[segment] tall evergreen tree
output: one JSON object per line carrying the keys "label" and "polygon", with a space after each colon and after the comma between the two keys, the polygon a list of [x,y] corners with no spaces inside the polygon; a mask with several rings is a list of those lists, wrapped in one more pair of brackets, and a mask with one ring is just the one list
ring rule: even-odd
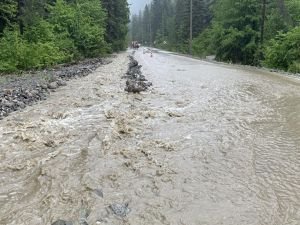
{"label": "tall evergreen tree", "polygon": [[[3,0],[0,5],[0,71],[12,71],[20,69],[42,68],[58,63],[66,62],[86,57],[96,57],[104,53],[121,50],[125,48],[129,10],[128,5],[126,0],[114,0],[116,1],[98,0]],[[104,12],[103,3],[106,7]]]}
{"label": "tall evergreen tree", "polygon": [[102,3],[107,13],[107,21],[106,19],[107,26],[106,41],[111,44],[113,52],[114,51],[119,51],[125,49],[126,44],[125,40],[127,35],[128,30],[129,16],[129,10],[127,0],[102,0]]}
{"label": "tall evergreen tree", "polygon": [[216,57],[220,60],[231,61],[235,63],[254,64],[256,59],[255,56],[258,49],[260,25],[260,5],[257,0],[242,0],[238,1],[232,0],[221,0],[223,1],[218,1],[215,10],[215,18],[214,23],[216,34],[216,53]]}
{"label": "tall evergreen tree", "polygon": [[0,5],[0,34],[1,34],[6,26],[12,23],[14,20],[16,16],[17,10],[17,2],[14,0],[3,0]]}
{"label": "tall evergreen tree", "polygon": [[148,5],[146,5],[143,13],[143,19],[142,26],[144,27],[142,27],[144,35],[144,42],[145,44],[149,44],[151,40],[150,35],[151,35],[150,30],[151,32],[151,19],[150,10]]}

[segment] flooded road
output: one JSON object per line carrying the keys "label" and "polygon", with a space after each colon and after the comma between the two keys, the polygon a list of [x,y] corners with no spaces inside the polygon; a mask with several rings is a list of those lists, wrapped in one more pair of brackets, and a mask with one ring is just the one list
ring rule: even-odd
{"label": "flooded road", "polygon": [[[143,73],[153,84],[153,89],[143,94],[128,94],[124,92],[125,81],[120,79],[127,69],[127,53],[119,54],[112,63],[101,67],[94,73],[84,78],[70,81],[67,86],[58,90],[47,100],[8,117],[0,122],[0,225],[48,225],[60,219],[77,224],[187,225],[300,225],[300,81],[257,70],[206,62],[162,52],[154,53],[153,58],[139,50],[134,56],[143,66]],[[114,206],[119,206],[121,213],[117,214]]]}

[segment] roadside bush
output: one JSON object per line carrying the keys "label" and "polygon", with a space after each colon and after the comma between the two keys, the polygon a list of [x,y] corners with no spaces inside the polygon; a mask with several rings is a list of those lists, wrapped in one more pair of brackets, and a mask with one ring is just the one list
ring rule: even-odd
{"label": "roadside bush", "polygon": [[211,28],[207,28],[197,37],[193,40],[193,54],[200,57],[204,57],[210,55],[215,54],[212,41],[213,35],[212,30]]}
{"label": "roadside bush", "polygon": [[64,39],[61,39],[63,44],[58,45],[66,51],[70,53],[73,52],[73,58],[91,57],[95,57],[103,54],[107,52],[109,47],[104,40],[105,30],[105,23],[106,15],[102,8],[102,7],[98,0],[91,0],[87,1],[83,0],[78,0],[76,4],[69,4],[65,1],[61,0],[57,0],[55,6],[51,7],[51,11],[50,22],[54,26],[54,30],[58,35],[63,34]]}
{"label": "roadside bush", "polygon": [[48,67],[56,64],[59,63],[63,62],[65,57],[58,47],[55,46],[55,43],[51,42],[47,42],[43,43],[40,42],[36,43],[29,43],[25,41],[23,45],[22,44],[23,50],[21,47],[18,57],[18,64],[17,69],[28,70],[32,68],[37,69]]}
{"label": "roadside bush", "polygon": [[18,70],[24,70],[42,68],[62,62],[63,62],[66,56],[60,50],[56,45],[55,42],[51,42],[49,41],[44,43],[40,42],[34,43],[35,42],[30,42],[22,37],[18,31],[14,30],[6,30],[0,40],[0,72],[12,72]]}
{"label": "roadside bush", "polygon": [[34,15],[34,18],[28,18],[31,15],[27,13],[27,23],[30,20],[22,29],[17,25],[6,28],[0,37],[0,72],[13,72],[17,70],[22,70],[37,69],[46,67],[60,63],[68,62],[87,57],[98,57],[110,51],[110,46],[105,42],[106,22],[106,14],[98,0],[77,0],[76,3],[63,0],[57,0],[55,4],[51,5],[45,5],[47,9],[42,8],[43,13]]}
{"label": "roadside bush", "polygon": [[7,72],[5,71],[11,72],[16,70],[17,68],[18,63],[16,55],[18,54],[18,50],[23,44],[21,39],[18,33],[14,31],[10,31],[6,30],[3,34],[2,38],[0,40],[0,72]]}
{"label": "roadside bush", "polygon": [[289,67],[289,71],[295,73],[300,73],[300,60],[298,61],[296,61],[292,63]]}
{"label": "roadside bush", "polygon": [[273,39],[268,43],[265,52],[265,59],[264,63],[266,66],[280,69],[292,72],[300,72],[300,27],[297,27],[287,33],[280,33]]}

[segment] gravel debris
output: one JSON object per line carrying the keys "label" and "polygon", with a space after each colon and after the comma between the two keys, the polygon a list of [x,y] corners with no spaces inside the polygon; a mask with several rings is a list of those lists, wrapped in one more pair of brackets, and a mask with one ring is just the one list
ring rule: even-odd
{"label": "gravel debris", "polygon": [[12,112],[23,109],[27,106],[39,101],[46,99],[50,92],[54,91],[61,86],[65,86],[67,85],[66,81],[76,78],[86,76],[97,69],[99,66],[110,63],[108,59],[91,59],[83,61],[77,64],[70,65],[66,65],[51,69],[40,71],[28,72],[30,73],[19,76],[15,75],[0,76],[0,120],[7,116]]}
{"label": "gravel debris", "polygon": [[142,76],[141,67],[143,66],[139,65],[139,64],[137,60],[135,60],[133,56],[129,56],[130,61],[128,70],[124,78],[127,78],[125,90],[126,91],[130,93],[139,93],[148,90],[148,88],[152,86],[152,83],[147,81],[147,80],[143,74]]}

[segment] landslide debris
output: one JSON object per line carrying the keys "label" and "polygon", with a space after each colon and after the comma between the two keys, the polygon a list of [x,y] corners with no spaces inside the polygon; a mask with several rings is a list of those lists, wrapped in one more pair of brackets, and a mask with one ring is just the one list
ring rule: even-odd
{"label": "landslide debris", "polygon": [[144,75],[142,75],[141,67],[142,67],[138,62],[133,56],[129,56],[130,62],[128,66],[128,70],[125,76],[123,77],[127,79],[126,84],[125,91],[129,93],[140,93],[140,92],[148,90],[148,88],[152,86],[152,83],[147,81],[147,80]]}
{"label": "landslide debris", "polygon": [[57,68],[41,71],[37,71],[21,76],[12,75],[8,76],[2,76],[0,80],[0,120],[7,116],[12,112],[22,109],[29,105],[31,105],[35,102],[45,100],[50,93],[50,91],[54,91],[61,86],[67,85],[66,81],[72,79],[86,76],[97,69],[101,65],[107,64],[110,62],[108,60],[100,59],[91,59],[78,63],[80,64],[71,64],[62,66]]}

